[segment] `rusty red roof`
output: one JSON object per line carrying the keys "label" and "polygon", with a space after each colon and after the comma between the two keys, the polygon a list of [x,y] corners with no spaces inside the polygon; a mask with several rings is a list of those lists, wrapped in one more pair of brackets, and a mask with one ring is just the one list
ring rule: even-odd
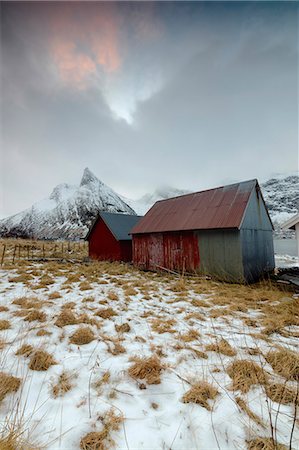
{"label": "rusty red roof", "polygon": [[256,179],[255,179],[238,183],[207,190],[159,201],[154,204],[153,206],[131,231],[131,234],[189,230],[213,229],[232,228],[240,228],[247,204],[253,189],[260,188]]}

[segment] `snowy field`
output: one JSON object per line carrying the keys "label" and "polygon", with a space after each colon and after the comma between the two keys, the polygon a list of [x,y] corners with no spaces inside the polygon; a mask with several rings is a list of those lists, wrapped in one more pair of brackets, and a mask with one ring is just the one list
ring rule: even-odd
{"label": "snowy field", "polygon": [[1,426],[0,449],[83,449],[87,450],[122,449],[172,449],[230,450],[235,449],[266,450],[297,449],[299,444],[298,403],[299,358],[296,349],[299,334],[298,317],[298,298],[291,293],[281,292],[266,284],[248,287],[224,284],[197,278],[178,278],[137,271],[126,265],[102,263],[69,263],[20,261],[13,265],[5,263],[0,271],[0,414]]}

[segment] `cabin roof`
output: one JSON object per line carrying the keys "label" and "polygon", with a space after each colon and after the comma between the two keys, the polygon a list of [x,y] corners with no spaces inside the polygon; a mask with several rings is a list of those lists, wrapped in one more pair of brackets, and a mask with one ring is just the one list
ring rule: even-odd
{"label": "cabin roof", "polygon": [[92,231],[96,226],[99,220],[102,219],[112,233],[116,240],[120,241],[125,240],[131,240],[132,238],[130,234],[131,229],[135,226],[142,216],[133,215],[117,213],[100,212],[98,216],[92,225],[86,237],[88,239]]}

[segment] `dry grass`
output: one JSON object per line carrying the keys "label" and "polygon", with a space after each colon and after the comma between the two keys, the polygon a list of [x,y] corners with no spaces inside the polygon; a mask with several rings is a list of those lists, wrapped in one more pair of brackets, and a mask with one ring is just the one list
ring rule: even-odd
{"label": "dry grass", "polygon": [[173,333],[176,331],[172,328],[176,321],[175,319],[162,319],[158,318],[152,320],[151,323],[152,330],[160,334],[165,333]]}
{"label": "dry grass", "polygon": [[239,390],[243,393],[247,393],[253,385],[261,384],[265,384],[267,381],[267,376],[263,369],[259,365],[252,361],[244,360],[236,360],[228,366],[227,371],[228,374],[232,380],[232,390]]}
{"label": "dry grass", "polygon": [[29,356],[33,353],[34,349],[30,344],[23,344],[17,351],[15,354],[18,356],[23,356],[27,357]]}
{"label": "dry grass", "polygon": [[106,413],[104,417],[100,417],[102,424],[102,430],[98,432],[94,431],[89,433],[82,438],[80,442],[80,450],[109,450],[115,446],[115,443],[111,436],[112,432],[119,431],[121,425],[124,419],[121,415],[116,415],[112,409]]}
{"label": "dry grass", "polygon": [[94,332],[88,327],[80,327],[71,335],[70,339],[69,339],[72,344],[79,345],[83,345],[88,344],[94,340],[95,338]]}
{"label": "dry grass", "polygon": [[61,328],[67,325],[72,325],[77,324],[77,319],[71,309],[63,309],[57,318],[55,322],[55,325]]}
{"label": "dry grass", "polygon": [[124,323],[120,325],[115,324],[115,329],[116,331],[121,333],[128,332],[132,329],[131,328],[129,324],[130,323]]}
{"label": "dry grass", "polygon": [[244,400],[240,397],[236,397],[236,399],[235,399],[237,404],[242,411],[247,414],[247,416],[255,422],[255,423],[264,428],[265,426],[263,422],[260,417],[251,410]]}
{"label": "dry grass", "polygon": [[0,306],[0,312],[5,312],[9,311],[9,308],[5,306]]}
{"label": "dry grass", "polygon": [[208,400],[214,400],[218,394],[217,389],[206,381],[202,381],[193,385],[184,395],[182,399],[183,403],[193,403],[198,404],[203,407],[210,411],[211,411],[211,407],[208,402]]}
{"label": "dry grass", "polygon": [[21,383],[20,379],[11,375],[7,374],[3,372],[0,372],[0,402],[4,399],[6,395],[10,393],[15,392],[19,389]]}
{"label": "dry grass", "polygon": [[111,344],[108,344],[108,350],[112,355],[116,356],[118,355],[126,352],[126,350],[124,346],[118,342],[114,342],[111,346]]}
{"label": "dry grass", "polygon": [[86,290],[91,290],[92,288],[92,286],[87,281],[83,281],[79,284],[79,288],[81,291]]}
{"label": "dry grass", "polygon": [[109,318],[117,315],[117,313],[111,308],[104,308],[99,310],[94,314],[104,319],[109,319]]}
{"label": "dry grass", "polygon": [[227,356],[235,356],[236,354],[235,348],[234,350],[229,343],[229,342],[222,338],[222,339],[212,344],[207,345],[205,349],[207,350],[205,351],[212,351],[223,354]]}
{"label": "dry grass", "polygon": [[42,302],[36,298],[32,298],[23,297],[16,299],[11,303],[17,305],[24,309],[37,309],[41,307],[42,306]]}
{"label": "dry grass", "polygon": [[111,375],[109,371],[105,371],[101,378],[97,380],[93,383],[93,387],[98,391],[100,392],[101,389],[103,385],[108,383],[110,381]]}
{"label": "dry grass", "polygon": [[116,292],[112,291],[110,291],[107,296],[108,298],[109,299],[113,301],[115,301],[119,299],[119,298]]}
{"label": "dry grass", "polygon": [[59,292],[55,291],[51,293],[50,293],[48,297],[48,298],[52,300],[56,299],[61,298],[61,294]]}
{"label": "dry grass", "polygon": [[157,356],[152,356],[148,358],[141,358],[137,357],[131,359],[135,362],[129,369],[129,374],[132,378],[145,380],[149,384],[159,384],[161,381],[161,373],[164,367],[160,360]]}
{"label": "dry grass", "polygon": [[273,384],[267,384],[265,387],[266,393],[269,398],[273,401],[280,404],[299,404],[299,400],[298,393],[293,389],[288,388],[285,384],[275,383],[271,383]]}
{"label": "dry grass", "polygon": [[278,443],[271,438],[261,438],[259,437],[254,439],[247,441],[247,450],[286,450],[288,449],[285,445]]}
{"label": "dry grass", "polygon": [[24,318],[25,321],[30,321],[28,322],[34,321],[45,322],[47,318],[46,314],[45,313],[41,311],[33,310],[34,311],[30,311]]}
{"label": "dry grass", "polygon": [[0,320],[0,331],[10,329],[11,327],[11,325],[9,321],[7,320]]}
{"label": "dry grass", "polygon": [[40,371],[44,371],[48,370],[50,366],[57,364],[55,360],[52,355],[47,352],[43,350],[36,350],[32,355],[30,361],[29,367],[31,370]]}
{"label": "dry grass", "polygon": [[191,342],[195,340],[198,340],[200,336],[200,333],[195,329],[189,329],[187,333],[179,335],[180,339],[185,342]]}
{"label": "dry grass", "polygon": [[138,294],[138,291],[132,287],[130,286],[124,289],[124,294],[127,296],[134,296]]}
{"label": "dry grass", "polygon": [[73,383],[74,375],[65,371],[63,371],[59,376],[57,382],[58,383],[53,384],[51,388],[52,394],[54,398],[61,397],[63,396],[73,388]]}
{"label": "dry grass", "polygon": [[271,350],[265,357],[266,361],[273,367],[274,372],[288,380],[295,380],[299,381],[299,356],[294,352],[290,350],[283,348],[278,349],[280,350]]}

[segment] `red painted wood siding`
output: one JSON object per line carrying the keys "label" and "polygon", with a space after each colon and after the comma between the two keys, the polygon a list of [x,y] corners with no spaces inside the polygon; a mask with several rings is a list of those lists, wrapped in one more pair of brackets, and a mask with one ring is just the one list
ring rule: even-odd
{"label": "red painted wood siding", "polygon": [[109,261],[121,260],[121,247],[119,242],[115,238],[111,232],[102,219],[99,219],[97,223],[91,233],[89,237],[89,254],[90,258],[94,259],[103,260],[111,260]]}
{"label": "red painted wood siding", "polygon": [[199,269],[200,262],[199,253],[198,242],[197,238],[193,232],[178,232],[170,233],[158,233],[138,235],[133,235],[133,263],[139,267],[150,270],[156,270],[160,266],[172,270],[187,271],[191,272]]}

